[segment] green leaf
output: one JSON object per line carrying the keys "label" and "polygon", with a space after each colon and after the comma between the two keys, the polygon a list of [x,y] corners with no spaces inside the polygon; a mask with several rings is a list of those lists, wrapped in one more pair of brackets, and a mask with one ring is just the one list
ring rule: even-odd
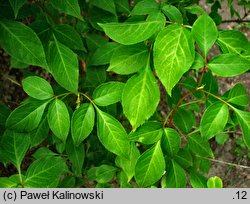
{"label": "green leaf", "polygon": [[84,147],[83,144],[76,146],[73,144],[73,140],[71,138],[67,141],[66,146],[66,151],[69,159],[72,165],[72,171],[74,172],[75,176],[80,177],[82,176],[82,171],[85,155]]}
{"label": "green leaf", "polygon": [[250,113],[245,111],[243,111],[235,108],[233,109],[236,114],[238,120],[242,130],[243,134],[243,139],[249,150],[250,148],[250,133],[249,135],[250,131]]}
{"label": "green leaf", "polygon": [[0,188],[18,188],[19,186],[20,181],[19,176],[20,175],[14,175],[10,177],[0,177]]}
{"label": "green leaf", "polygon": [[41,42],[38,37],[32,29],[23,24],[19,22],[10,21],[6,20],[1,20],[0,23],[0,41],[1,47],[3,47],[8,54],[17,59],[17,60],[26,64],[43,67],[43,68],[47,68],[47,64],[43,47]]}
{"label": "green leaf", "polygon": [[48,111],[48,115],[47,117],[49,126],[52,131],[55,135],[56,136],[64,142],[66,141],[69,132],[70,124],[70,119],[67,107],[66,107],[65,103],[58,99],[55,99],[50,105]]}
{"label": "green leaf", "polygon": [[111,39],[122,44],[127,45],[135,44],[143,41],[150,38],[159,28],[161,28],[164,22],[161,20],[149,20],[151,21],[139,22],[118,23],[115,23],[98,24]]}
{"label": "green leaf", "polygon": [[207,188],[207,179],[203,176],[197,172],[193,170],[190,173],[190,182],[192,187],[195,188]]}
{"label": "green leaf", "polygon": [[166,175],[166,187],[169,188],[182,188],[186,187],[187,181],[186,175],[184,170],[178,163],[173,160],[172,159],[167,169],[166,170],[167,174]]}
{"label": "green leaf", "polygon": [[207,182],[207,187],[210,188],[223,188],[223,183],[221,179],[222,178],[220,178],[216,176],[209,178]]}
{"label": "green leaf", "polygon": [[114,167],[109,165],[104,164],[98,167],[94,167],[89,170],[88,171],[87,173],[90,180],[95,180],[99,183],[104,183],[102,184],[109,182],[114,176],[116,172],[117,168]]}
{"label": "green leaf", "polygon": [[78,0],[50,0],[50,1],[56,9],[58,9],[67,14],[75,17],[80,19],[81,21],[82,19],[82,17],[80,12],[80,8],[78,2]]}
{"label": "green leaf", "polygon": [[91,64],[89,65],[96,66],[108,64],[110,63],[112,56],[115,50],[119,48],[121,45],[117,43],[113,42],[109,42],[96,49],[94,53],[91,58],[91,59],[89,63]]}
{"label": "green leaf", "polygon": [[36,159],[38,159],[51,156],[55,156],[58,155],[46,147],[42,147],[40,148],[33,154],[31,155]]}
{"label": "green leaf", "polygon": [[225,133],[219,133],[221,134],[217,134],[215,137],[217,143],[222,145],[226,144],[224,143],[227,142],[229,138],[229,135]]}
{"label": "green leaf", "polygon": [[202,56],[197,52],[195,52],[195,58],[193,63],[191,69],[196,69],[197,70],[204,67],[204,60]]}
{"label": "green leaf", "polygon": [[174,156],[174,160],[178,163],[184,168],[186,169],[187,168],[193,166],[193,158],[190,152],[187,148],[183,149],[180,149],[176,155]]}
{"label": "green leaf", "polygon": [[160,93],[158,85],[156,80],[148,64],[146,68],[140,73],[130,78],[127,82],[124,88],[122,96],[122,105],[125,116],[127,117],[134,130],[142,124],[154,114],[158,105],[160,98]]}
{"label": "green leaf", "polygon": [[102,106],[106,106],[119,102],[121,99],[124,86],[124,83],[118,82],[113,82],[113,81],[111,82],[103,83],[95,89],[92,96],[94,100],[93,100],[96,105]]}
{"label": "green leaf", "polygon": [[[206,85],[204,86],[204,90],[208,91],[209,92],[214,94],[218,94],[218,82],[216,78],[217,77],[214,77],[212,73],[210,72],[212,71],[208,71],[207,74],[206,72],[202,79],[202,84]],[[209,97],[208,95],[207,97]]]}
{"label": "green leaf", "polygon": [[109,12],[115,15],[116,15],[116,10],[114,2],[114,0],[90,0],[90,3],[95,6],[99,8]]}
{"label": "green leaf", "polygon": [[161,139],[163,133],[162,124],[157,122],[146,122],[134,132],[130,133],[128,138],[129,138],[130,141],[135,141],[139,142],[143,144],[153,144],[157,142]]}
{"label": "green leaf", "polygon": [[15,16],[16,19],[18,14],[18,13],[21,7],[25,4],[26,0],[9,0],[11,6],[14,12]]}
{"label": "green leaf", "polygon": [[159,11],[159,4],[156,3],[156,1],[148,0],[143,0],[141,1],[135,5],[132,11],[131,10],[131,14],[136,15],[144,15],[157,12]]}
{"label": "green leaf", "polygon": [[208,64],[208,68],[212,70],[213,72],[219,76],[225,77],[229,77],[236,76],[242,74],[250,69],[250,65],[249,60],[246,59],[236,54],[220,54],[213,58]]}
{"label": "green leaf", "polygon": [[111,71],[116,73],[119,74],[131,74],[137,72],[146,66],[148,57],[149,57],[149,52],[147,48],[145,46],[136,44],[138,45],[124,46],[122,46],[115,50],[110,61],[110,65],[107,71]]}
{"label": "green leaf", "polygon": [[187,133],[192,129],[192,127],[196,125],[196,118],[193,112],[187,109],[182,108],[178,108],[174,115],[173,120],[175,124],[182,132],[186,134]]}
{"label": "green leaf", "polygon": [[190,32],[185,28],[179,25],[170,25],[163,29],[158,35],[155,42],[154,47],[154,63],[157,75],[165,87],[168,93],[171,97],[171,92],[173,88],[177,83],[185,72],[189,70],[189,69],[193,63],[195,55],[194,48],[193,40],[192,40]]}
{"label": "green leaf", "polygon": [[78,68],[78,63],[77,56],[74,52],[64,45],[58,42],[56,38],[54,37],[55,42],[50,42],[49,46],[48,57],[48,61],[50,69],[51,72],[56,81],[64,88],[74,93],[77,93],[78,87],[78,77],[79,73]]}
{"label": "green leaf", "polygon": [[209,139],[216,135],[217,134],[223,131],[226,125],[228,120],[229,114],[228,106],[225,104],[221,102],[216,102],[208,107],[204,113],[201,119],[201,125],[200,123],[201,129],[201,136],[207,139]]}
{"label": "green leaf", "polygon": [[3,156],[7,161],[12,163],[18,170],[20,173],[21,164],[24,157],[26,153],[29,148],[30,144],[30,139],[29,134],[25,133],[18,133],[10,130],[6,130],[3,136],[2,135],[1,145],[3,149],[2,148],[1,152],[3,155]]}
{"label": "green leaf", "polygon": [[53,32],[58,41],[59,41],[63,44],[70,48],[75,50],[79,50],[86,51],[86,50],[83,44],[81,37],[77,31],[72,27],[71,26],[66,24],[61,24],[63,25],[60,25],[54,29],[54,32]]}
{"label": "green leaf", "polygon": [[195,40],[197,43],[200,49],[203,53],[206,59],[209,50],[211,49],[213,45],[216,41],[217,40],[218,32],[216,25],[212,18],[210,17],[205,13],[199,17],[194,23],[192,27],[192,35]]}
{"label": "green leaf", "polygon": [[209,157],[214,158],[214,156],[210,146],[207,140],[206,140],[199,135],[193,134],[194,135],[190,135],[188,139],[188,144],[189,150],[193,152],[195,154],[202,157]]}
{"label": "green leaf", "polygon": [[201,6],[197,5],[189,5],[191,6],[185,7],[185,9],[186,11],[192,14],[202,14],[206,12]]}
{"label": "green leaf", "polygon": [[140,153],[135,144],[136,143],[132,143],[129,155],[129,159],[124,158],[119,156],[117,156],[115,162],[118,167],[122,168],[125,173],[127,177],[127,182],[129,182],[133,177],[135,173],[135,169],[136,163],[140,155]]}
{"label": "green leaf", "polygon": [[130,6],[128,1],[126,0],[116,0],[114,1],[116,6],[117,12],[121,12],[130,13]]}
{"label": "green leaf", "polygon": [[26,173],[26,178],[25,182],[24,187],[29,188],[53,188],[57,187],[60,178],[62,174],[63,173],[67,170],[67,166],[65,162],[62,158],[58,157],[56,157],[48,156],[37,160],[32,163],[29,167]]}
{"label": "green leaf", "polygon": [[241,84],[239,83],[237,84],[231,89],[229,93],[227,102],[228,102],[235,105],[243,106],[247,106],[249,103],[249,99],[248,94],[246,88]]}
{"label": "green leaf", "polygon": [[54,94],[53,90],[51,86],[45,79],[35,76],[32,76],[28,77],[23,80],[22,81],[23,88],[26,93],[30,96],[39,100],[43,100],[51,98],[55,95]]}
{"label": "green leaf", "polygon": [[77,147],[84,139],[86,139],[92,131],[94,126],[95,118],[95,112],[93,107],[92,104],[83,104],[73,113],[71,123],[71,132],[74,143]]}
{"label": "green leaf", "polygon": [[218,41],[217,41],[223,53],[227,53],[238,54],[243,56],[250,57],[250,44],[247,38],[244,34],[239,31],[235,30],[227,30],[219,33]]}
{"label": "green leaf", "polygon": [[158,142],[140,156],[136,164],[135,171],[135,179],[139,186],[142,187],[146,187],[151,185],[158,181],[162,176],[165,169],[165,162],[163,154],[161,149],[160,142],[159,140]]}
{"label": "green leaf", "polygon": [[33,101],[32,102],[26,103],[20,106],[13,111],[11,113],[7,119],[6,124],[7,128],[8,128],[21,132],[29,132],[37,128],[41,120],[46,106],[47,106],[47,102]]}
{"label": "green leaf", "polygon": [[164,151],[168,154],[173,157],[173,156],[177,154],[180,148],[181,140],[181,139],[178,133],[173,129],[169,128],[165,128],[164,130],[164,134],[163,135],[161,144],[163,151]]}
{"label": "green leaf", "polygon": [[5,105],[0,103],[0,125],[5,125],[5,123],[8,117],[11,112],[9,108]]}
{"label": "green leaf", "polygon": [[115,154],[122,157],[129,158],[130,146],[130,144],[127,137],[127,134],[124,128],[119,121],[110,115],[104,112],[99,109],[95,109],[97,110],[97,129],[98,137],[100,141],[106,149]]}
{"label": "green leaf", "polygon": [[183,18],[181,13],[178,8],[174,7],[176,6],[169,5],[165,5],[162,9],[162,11],[168,18],[171,22],[176,22],[182,24],[183,24]]}

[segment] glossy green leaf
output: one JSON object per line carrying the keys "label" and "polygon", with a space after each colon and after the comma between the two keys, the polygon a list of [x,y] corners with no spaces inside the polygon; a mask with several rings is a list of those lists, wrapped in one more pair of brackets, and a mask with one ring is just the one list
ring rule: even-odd
{"label": "glossy green leaf", "polygon": [[19,186],[20,181],[19,176],[20,175],[14,175],[10,177],[0,177],[0,188],[18,188]]}
{"label": "glossy green leaf", "polygon": [[186,169],[187,168],[193,166],[193,158],[190,151],[186,148],[184,149],[180,149],[176,155],[174,156],[174,160],[184,168]]}
{"label": "glossy green leaf", "polygon": [[82,105],[73,113],[71,123],[71,132],[74,143],[77,147],[84,139],[86,139],[92,131],[94,126],[95,118],[95,112],[92,104],[87,104],[87,103]]}
{"label": "glossy green leaf", "polygon": [[162,7],[162,11],[168,18],[171,22],[176,22],[182,24],[183,22],[183,18],[181,13],[178,8],[177,8],[174,6],[170,5],[166,5]]}
{"label": "glossy green leaf", "polygon": [[67,14],[75,17],[80,19],[81,21],[82,19],[82,17],[80,12],[80,8],[78,2],[78,0],[51,0],[50,2],[53,4],[56,9],[58,9]]}
{"label": "glossy green leaf", "polygon": [[78,68],[78,64],[77,55],[71,50],[69,48],[62,44],[58,42],[56,38],[54,37],[55,41],[50,43],[49,46],[48,58],[48,62],[50,69],[51,72],[56,81],[64,88],[74,93],[77,93],[78,87],[78,77],[79,73]]}
{"label": "glossy green leaf", "polygon": [[6,130],[3,136],[2,135],[1,145],[3,149],[2,148],[1,152],[6,160],[9,162],[10,162],[20,171],[22,161],[26,153],[29,148],[30,144],[30,139],[29,134],[25,133],[18,133],[10,130]]}
{"label": "glossy green leaf", "polygon": [[150,38],[158,29],[162,27],[163,23],[162,20],[151,20],[153,21],[138,22],[118,23],[113,23],[99,24],[99,25],[110,38],[115,41],[125,45],[129,45],[138,43]]}
{"label": "glossy green leaf", "polygon": [[32,147],[36,146],[40,144],[48,137],[49,133],[49,126],[47,120],[47,119],[48,118],[44,117],[38,127],[38,128],[31,132],[30,138],[31,142],[31,147]]}
{"label": "glossy green leaf", "polygon": [[149,149],[142,154],[139,158],[136,164],[135,171],[135,179],[139,186],[142,187],[146,187],[151,185],[158,181],[162,176],[165,169],[165,162],[164,158],[159,141]]}
{"label": "glossy green leaf", "polygon": [[49,126],[53,133],[60,139],[64,142],[66,141],[69,132],[70,124],[70,119],[67,107],[66,107],[65,103],[58,99],[55,99],[50,105],[48,111],[48,115],[47,117]]}
{"label": "glossy green leaf", "polygon": [[42,147],[40,148],[33,154],[31,155],[36,159],[38,159],[51,156],[55,156],[58,155],[46,147]]}
{"label": "glossy green leaf", "polygon": [[158,85],[156,80],[148,64],[146,68],[139,74],[135,75],[128,80],[124,88],[122,98],[122,105],[125,116],[127,117],[134,130],[142,124],[153,115],[158,105],[160,98],[160,93]]}
{"label": "glossy green leaf", "polygon": [[113,81],[111,82],[103,83],[95,89],[92,96],[94,100],[93,100],[96,105],[102,106],[106,106],[119,102],[121,99],[124,86],[124,83],[120,82],[113,82]]}
{"label": "glossy green leaf", "polygon": [[192,33],[193,37],[197,43],[199,47],[203,53],[205,57],[207,56],[208,52],[216,41],[217,40],[218,32],[216,25],[212,18],[210,17],[205,13],[199,17],[194,23],[192,27]]}
{"label": "glossy green leaf", "polygon": [[32,102],[26,103],[20,106],[13,111],[11,113],[7,119],[6,124],[7,127],[14,130],[21,132],[29,132],[37,128],[42,118],[45,109],[47,105],[47,102],[33,101]]}
{"label": "glossy green leaf", "polygon": [[127,182],[129,182],[133,177],[135,173],[135,167],[138,159],[140,155],[140,153],[135,144],[136,143],[132,143],[129,155],[129,159],[124,158],[119,156],[117,156],[115,162],[118,167],[122,168],[125,173],[127,177]]}
{"label": "glossy green leaf", "polygon": [[197,172],[193,170],[190,173],[190,182],[192,187],[195,188],[207,188],[207,179],[203,176]]}
{"label": "glossy green leaf", "polygon": [[186,134],[187,133],[192,129],[192,127],[196,125],[196,118],[193,112],[187,109],[182,108],[178,108],[174,115],[173,120],[175,124],[182,132]]}
{"label": "glossy green leaf", "polygon": [[207,139],[209,139],[216,135],[217,134],[223,131],[225,127],[228,120],[229,114],[228,106],[225,104],[221,102],[216,102],[207,108],[202,117],[201,120],[200,127],[201,125],[201,136]]}
{"label": "glossy green leaf", "polygon": [[130,146],[130,144],[127,137],[127,134],[124,128],[118,120],[112,116],[104,112],[99,109],[95,109],[97,110],[97,131],[98,137],[100,141],[106,149],[115,154],[122,157],[129,158]]}
{"label": "glossy green leaf", "polygon": [[99,8],[109,12],[115,15],[116,15],[116,10],[114,2],[114,0],[90,0],[90,3],[95,6]]}
{"label": "glossy green leaf", "polygon": [[72,49],[77,50],[81,50],[85,51],[86,50],[83,44],[81,37],[77,31],[72,27],[71,26],[66,24],[62,24],[57,27],[55,27],[54,32],[53,32],[58,41],[59,41],[63,44]]}
{"label": "glossy green leaf", "polygon": [[249,60],[246,59],[236,54],[220,54],[213,58],[208,64],[208,68],[212,70],[213,72],[219,76],[225,77],[229,77],[236,76],[242,74],[250,69],[250,65]]}
{"label": "glossy green leaf", "polygon": [[67,167],[65,162],[62,158],[49,156],[50,157],[45,157],[37,160],[32,163],[29,167],[27,171],[25,176],[26,176],[24,187],[29,188],[53,188],[57,187],[57,185],[62,174],[66,171],[67,171]]}
{"label": "glossy green leaf", "polygon": [[44,79],[40,77],[34,76],[30,76],[22,80],[23,90],[30,96],[39,100],[43,100],[48,99],[53,97],[54,93],[52,88],[50,84]]}
{"label": "glossy green leaf", "polygon": [[249,150],[250,148],[250,133],[249,135],[250,131],[250,113],[245,111],[243,111],[235,108],[233,109],[236,114],[238,120],[243,133],[243,139],[248,148]]}
{"label": "glossy green leaf", "polygon": [[18,13],[21,7],[25,4],[26,0],[9,0],[11,6],[14,12],[15,16],[16,19],[18,14]]}
{"label": "glossy green leaf", "polygon": [[185,72],[189,70],[189,69],[193,63],[195,55],[194,48],[193,40],[192,40],[190,32],[185,28],[179,25],[170,25],[163,29],[158,35],[155,42],[154,47],[154,65],[158,76],[161,81],[165,87],[168,93],[171,97],[171,92],[173,88],[177,83]]}
{"label": "glossy green leaf", "polygon": [[173,157],[173,156],[177,154],[180,148],[181,140],[181,139],[178,133],[173,129],[169,128],[165,128],[164,130],[164,134],[163,135],[161,144],[163,151],[164,151],[169,155]]}
{"label": "glossy green leaf", "polygon": [[207,187],[210,188],[223,188],[223,183],[221,179],[222,178],[220,178],[216,176],[209,178],[207,182]]}
{"label": "glossy green leaf", "polygon": [[80,177],[82,176],[82,171],[85,155],[84,147],[83,144],[79,145],[80,146],[75,146],[73,143],[72,139],[69,139],[66,144],[66,151],[69,159],[72,165],[72,170],[75,175],[75,176]]}
{"label": "glossy green leaf", "polygon": [[1,20],[0,23],[0,43],[3,48],[4,48],[6,52],[19,61],[26,64],[38,66],[45,68],[47,68],[47,65],[44,50],[41,42],[38,37],[33,30],[22,23],[13,21],[5,20]]}
{"label": "glossy green leaf", "polygon": [[158,12],[159,10],[159,4],[156,3],[156,1],[148,0],[143,0],[141,1],[135,5],[132,11],[130,12],[134,15],[146,15],[152,13]]}
{"label": "glossy green leaf", "polygon": [[139,142],[143,144],[153,144],[157,142],[161,139],[163,133],[162,124],[157,122],[147,122],[140,126],[135,132],[131,132],[128,137],[130,141],[135,141]]}
{"label": "glossy green leaf", "polygon": [[186,175],[184,170],[178,163],[173,160],[172,159],[169,165],[166,170],[166,187],[169,188],[182,188],[186,187],[187,181]]}
{"label": "glossy green leaf", "polygon": [[132,45],[130,46],[122,46],[115,50],[113,54],[111,59],[109,69],[108,67],[107,71],[111,71],[120,74],[129,74],[137,72],[146,66],[149,53],[148,49],[144,46],[140,45]]}
{"label": "glossy green leaf", "polygon": [[88,173],[88,178],[91,180],[95,180],[99,183],[103,183],[103,184],[108,182],[113,178],[115,174],[117,169],[115,167],[108,165],[104,164],[98,167],[94,167],[89,170],[88,169],[87,175]]}
{"label": "glossy green leaf", "polygon": [[237,84],[231,89],[229,93],[227,102],[228,102],[235,105],[243,106],[247,106],[249,103],[249,99],[248,94],[246,88],[241,84],[239,83]]}
{"label": "glossy green leaf", "polygon": [[191,5],[187,7],[185,7],[185,9],[186,11],[192,14],[202,14],[206,12],[201,6],[197,5],[193,4],[195,5]]}
{"label": "glossy green leaf", "polygon": [[207,139],[202,138],[200,135],[192,134],[194,135],[190,135],[188,139],[188,144],[189,150],[193,152],[195,154],[202,157],[209,157],[214,158],[214,156],[210,146],[207,140]]}

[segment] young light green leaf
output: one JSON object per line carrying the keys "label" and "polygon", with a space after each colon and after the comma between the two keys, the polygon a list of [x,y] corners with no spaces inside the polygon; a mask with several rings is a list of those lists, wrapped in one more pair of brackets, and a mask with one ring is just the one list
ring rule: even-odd
{"label": "young light green leaf", "polygon": [[229,114],[228,106],[225,104],[221,102],[216,102],[208,107],[204,113],[202,117],[200,127],[201,125],[201,136],[204,138],[209,139],[216,135],[217,134],[223,131],[226,124],[228,120]]}
{"label": "young light green leaf", "polygon": [[216,176],[212,177],[210,177],[207,182],[207,187],[210,188],[223,188],[223,183],[221,179],[222,178],[220,178]]}
{"label": "young light green leaf", "polygon": [[70,119],[67,107],[66,107],[65,103],[58,99],[55,99],[50,105],[48,111],[48,115],[47,117],[49,126],[52,131],[55,135],[56,136],[64,142],[66,141],[69,132],[70,124]]}
{"label": "young light green leaf", "polygon": [[86,50],[83,44],[81,37],[77,31],[74,28],[67,24],[62,24],[56,27],[55,26],[54,32],[53,32],[58,41],[62,42],[61,43],[74,50],[81,50],[86,51]]}
{"label": "young light green leaf", "polygon": [[56,81],[64,88],[74,93],[77,93],[78,87],[78,77],[79,73],[78,68],[78,63],[77,56],[74,52],[64,45],[58,42],[56,38],[54,36],[54,42],[49,43],[48,61],[50,69],[51,72]]}
{"label": "young light green leaf", "polygon": [[6,124],[6,126],[10,129],[12,129],[21,132],[29,132],[37,128],[42,118],[45,109],[47,105],[47,102],[35,101],[31,101],[33,102],[26,103],[20,106],[13,111],[11,113],[7,119]]}
{"label": "young light green leaf", "polygon": [[202,157],[209,157],[214,158],[214,156],[210,146],[207,140],[203,138],[199,135],[193,134],[194,135],[190,135],[188,139],[188,144],[189,150],[193,152],[195,154]]}
{"label": "young light green leaf", "polygon": [[81,20],[82,20],[82,17],[80,12],[80,8],[78,2],[78,0],[52,0],[50,1],[56,9],[58,9],[67,14],[75,17]]}
{"label": "young light green leaf", "polygon": [[54,93],[52,88],[50,84],[44,79],[40,77],[34,76],[30,76],[22,80],[23,90],[30,96],[39,100],[45,100],[53,97]]}
{"label": "young light green leaf", "polygon": [[129,182],[133,177],[135,173],[135,169],[136,163],[140,155],[140,153],[135,144],[136,143],[132,143],[129,155],[129,159],[124,158],[119,156],[117,156],[115,162],[118,167],[122,168],[125,173],[127,177],[127,182]]}
{"label": "young light green leaf", "polygon": [[2,148],[1,152],[3,155],[3,156],[7,161],[12,163],[18,170],[20,173],[20,169],[22,161],[26,153],[29,148],[30,144],[30,135],[26,133],[18,133],[10,130],[6,130],[3,136],[2,135],[1,145],[3,149]]}
{"label": "young light green leaf", "polygon": [[75,176],[80,177],[82,176],[82,171],[85,155],[84,147],[83,144],[76,146],[73,144],[73,140],[71,138],[67,141],[66,146],[66,151],[69,159],[72,165],[72,171],[74,172]]}
{"label": "young light green leaf", "polygon": [[124,86],[124,83],[120,82],[108,82],[102,84],[95,89],[92,96],[94,100],[93,100],[96,105],[102,106],[106,106],[119,102],[121,99]]}
{"label": "young light green leaf", "polygon": [[212,18],[210,17],[205,13],[199,17],[194,23],[192,27],[192,35],[199,47],[203,53],[205,57],[207,56],[208,52],[216,41],[217,40],[218,32],[216,25]]}
{"label": "young light green leaf", "polygon": [[161,144],[163,151],[164,151],[169,155],[173,157],[173,156],[177,154],[180,148],[181,140],[181,139],[178,133],[173,129],[169,128],[165,128],[164,130],[164,134],[163,135]]}
{"label": "young light green leaf", "polygon": [[26,64],[38,66],[45,68],[47,68],[47,64],[43,47],[41,42],[38,37],[33,30],[22,23],[13,21],[5,20],[1,20],[0,23],[0,42],[1,46],[5,49],[5,51],[13,57],[17,59],[17,60]]}
{"label": "young light green leaf", "polygon": [[194,170],[193,169],[190,173],[190,182],[193,188],[207,188],[207,179],[203,176]]}
{"label": "young light green leaf", "polygon": [[243,139],[245,143],[249,150],[250,148],[250,133],[249,135],[250,131],[250,113],[245,111],[243,111],[235,108],[233,109],[236,114],[238,120],[242,130],[243,134]]}
{"label": "young light green leaf", "polygon": [[157,122],[147,122],[140,126],[135,132],[131,132],[128,137],[130,141],[135,141],[139,142],[143,144],[153,144],[157,142],[161,139],[163,133],[162,124]]}
{"label": "young light green leaf", "polygon": [[130,78],[127,82],[124,88],[122,96],[122,105],[125,116],[127,117],[134,130],[142,124],[150,117],[152,116],[156,109],[158,105],[160,98],[160,93],[158,85],[156,80],[148,64],[146,68],[140,73]]}
{"label": "young light green leaf", "polygon": [[229,93],[227,102],[228,102],[235,105],[243,106],[247,106],[249,103],[249,99],[248,94],[246,88],[241,84],[239,83],[237,84],[231,89]]}
{"label": "young light green leaf", "polygon": [[98,137],[100,141],[106,149],[115,154],[122,157],[129,158],[130,146],[130,144],[127,137],[127,134],[124,128],[119,121],[110,115],[104,112],[99,109],[95,109],[97,110],[97,129]]}
{"label": "young light green leaf", "polygon": [[136,4],[131,12],[131,14],[136,15],[147,15],[147,14],[159,12],[159,4],[156,3],[156,1],[148,0],[143,0],[141,1]]}
{"label": "young light green leaf", "polygon": [[57,185],[62,174],[62,173],[66,172],[68,168],[65,162],[62,158],[58,157],[48,156],[49,157],[44,157],[33,162],[29,167],[27,171],[25,176],[26,176],[24,187],[29,188],[53,188],[57,187]]}
{"label": "young light green leaf", "polygon": [[219,76],[226,77],[230,77],[239,75],[249,70],[250,69],[250,65],[249,60],[240,56],[236,54],[220,54],[213,58],[208,64],[208,68],[212,70],[213,72]]}
{"label": "young light green leaf", "polygon": [[159,140],[158,142],[149,149],[142,154],[137,161],[135,169],[135,179],[136,181],[140,187],[146,187],[151,185],[158,181],[162,176],[165,169],[165,162],[163,154],[161,149],[160,142]]}
{"label": "young light green leaf", "polygon": [[146,66],[149,53],[148,49],[144,46],[140,45],[136,45],[126,46],[122,46],[115,50],[113,54],[111,59],[109,69],[108,67],[107,71],[111,71],[120,74],[131,74],[136,72],[140,70]]}
{"label": "young light green leaf", "polygon": [[153,20],[151,21],[139,22],[113,23],[99,24],[99,25],[110,38],[115,41],[125,45],[130,45],[138,43],[150,38],[159,28],[161,28],[164,22],[161,20]]}
{"label": "young light green leaf", "polygon": [[178,8],[177,8],[174,6],[170,5],[166,5],[162,7],[162,11],[168,18],[171,22],[176,22],[182,24],[183,22],[183,18],[181,13]]}
{"label": "young light green leaf", "polygon": [[90,3],[95,6],[99,8],[109,12],[115,15],[116,15],[116,10],[114,2],[114,0],[90,0]]}
{"label": "young light green leaf", "polygon": [[74,143],[77,147],[84,139],[86,139],[92,131],[94,126],[95,116],[95,112],[93,107],[92,104],[83,104],[73,113],[71,123],[71,132]]}
{"label": "young light green leaf", "polygon": [[171,96],[171,92],[173,88],[177,83],[185,72],[189,70],[189,69],[193,63],[195,55],[194,48],[193,40],[192,40],[190,32],[185,28],[179,25],[171,25],[163,29],[158,35],[155,42],[154,47],[154,63],[157,74],[166,89],[168,94]]}
{"label": "young light green leaf", "polygon": [[166,187],[169,188],[182,188],[186,187],[187,181],[186,175],[184,170],[178,163],[173,160],[172,159],[167,169],[166,170]]}
{"label": "young light green leaf", "polygon": [[26,0],[9,0],[11,6],[14,12],[15,18],[17,18],[18,13],[21,7],[25,4]]}

